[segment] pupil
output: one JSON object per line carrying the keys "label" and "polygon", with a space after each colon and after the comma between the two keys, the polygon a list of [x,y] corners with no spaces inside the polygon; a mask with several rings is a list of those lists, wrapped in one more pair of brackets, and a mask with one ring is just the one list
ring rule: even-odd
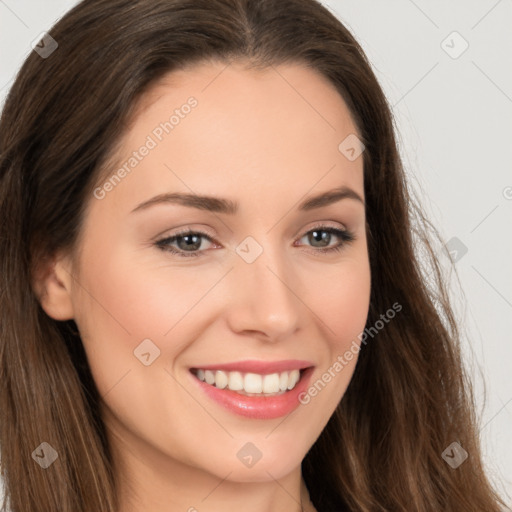
{"label": "pupil", "polygon": [[[179,236],[179,240],[187,240],[187,241],[185,245],[185,249],[188,248],[197,249],[200,247],[201,243],[200,237],[196,235],[185,235],[180,237]],[[194,239],[196,240],[190,243],[188,241],[190,239]]]}
{"label": "pupil", "polygon": [[[313,231],[312,234],[313,238],[317,241],[324,242],[322,246],[328,245],[329,240],[327,239],[331,236],[329,232],[320,230],[321,231]],[[320,233],[319,241],[317,238]]]}

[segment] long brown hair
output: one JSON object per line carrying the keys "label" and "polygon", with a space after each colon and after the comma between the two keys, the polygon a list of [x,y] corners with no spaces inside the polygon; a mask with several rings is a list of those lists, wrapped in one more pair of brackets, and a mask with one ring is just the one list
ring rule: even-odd
{"label": "long brown hair", "polygon": [[[367,327],[374,326],[392,303],[399,303],[403,310],[369,342],[363,345],[353,378],[339,406],[303,461],[302,470],[313,502],[320,512],[335,510],[366,511],[498,511],[503,504],[484,473],[480,451],[473,393],[461,360],[460,335],[430,236],[437,234],[410,193],[397,149],[390,107],[359,44],[338,19],[315,0],[84,0],[67,13],[49,32],[59,47],[44,59],[34,51],[27,57],[6,99],[0,123],[0,282],[0,437],[2,470],[6,494],[4,505],[14,512],[87,512],[96,511],[117,512],[116,474],[99,408],[100,401],[74,321],[54,321],[44,313],[33,290],[33,276],[38,267],[59,250],[76,248],[86,203],[91,199],[94,184],[111,169],[106,165],[142,95],[166,73],[209,59],[229,63],[236,59],[261,69],[285,63],[303,63],[328,78],[347,103],[364,143],[364,179],[372,285]],[[441,455],[454,441],[470,455],[456,470]],[[59,456],[45,471],[31,459],[45,441]],[[419,243],[428,257],[433,285],[426,282],[419,256]]]}

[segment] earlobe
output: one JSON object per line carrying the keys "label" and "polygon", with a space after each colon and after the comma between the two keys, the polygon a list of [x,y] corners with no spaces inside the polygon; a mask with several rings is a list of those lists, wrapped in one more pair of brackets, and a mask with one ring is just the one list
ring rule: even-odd
{"label": "earlobe", "polygon": [[61,321],[73,319],[74,315],[72,300],[72,280],[71,269],[66,258],[54,258],[47,264],[39,268],[38,272],[33,284],[34,290],[43,309],[51,318]]}

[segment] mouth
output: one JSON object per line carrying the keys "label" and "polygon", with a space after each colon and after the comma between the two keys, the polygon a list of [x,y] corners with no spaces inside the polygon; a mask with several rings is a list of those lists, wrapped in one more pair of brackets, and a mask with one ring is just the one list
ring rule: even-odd
{"label": "mouth", "polygon": [[213,402],[232,413],[249,418],[261,420],[267,420],[286,416],[303,404],[301,398],[308,386],[315,368],[310,362],[302,361],[284,361],[271,363],[263,361],[247,361],[243,362],[216,366],[189,368],[189,374],[197,389]]}
{"label": "mouth", "polygon": [[201,368],[191,368],[190,371],[198,380],[218,389],[232,391],[242,396],[257,397],[269,397],[282,395],[294,389],[301,380],[307,368],[297,368],[290,370],[265,374],[248,372],[221,370],[212,370]]}

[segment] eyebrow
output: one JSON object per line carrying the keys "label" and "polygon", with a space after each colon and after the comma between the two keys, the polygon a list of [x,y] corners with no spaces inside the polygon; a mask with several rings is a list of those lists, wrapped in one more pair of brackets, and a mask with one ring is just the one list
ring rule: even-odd
{"label": "eyebrow", "polygon": [[[237,214],[239,207],[239,203],[231,200],[212,196],[182,193],[163,193],[143,202],[133,209],[131,213],[143,210],[158,204],[177,204],[202,210],[231,215]],[[354,199],[365,205],[364,201],[358,193],[352,189],[346,186],[341,187],[312,196],[303,201],[298,207],[298,211],[308,211],[330,205],[344,199]]]}

